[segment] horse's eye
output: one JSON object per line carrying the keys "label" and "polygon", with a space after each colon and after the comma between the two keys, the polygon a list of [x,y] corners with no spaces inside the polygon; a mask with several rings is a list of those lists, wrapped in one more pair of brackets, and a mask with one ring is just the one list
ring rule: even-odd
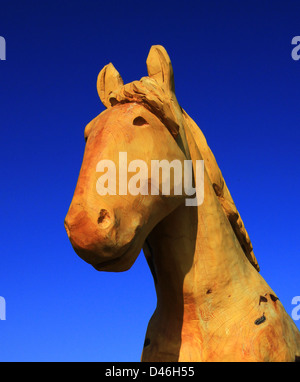
{"label": "horse's eye", "polygon": [[88,136],[84,136],[85,144],[87,142]]}
{"label": "horse's eye", "polygon": [[143,118],[144,117],[139,116],[137,117],[133,120],[133,125],[140,126],[147,124],[149,123]]}

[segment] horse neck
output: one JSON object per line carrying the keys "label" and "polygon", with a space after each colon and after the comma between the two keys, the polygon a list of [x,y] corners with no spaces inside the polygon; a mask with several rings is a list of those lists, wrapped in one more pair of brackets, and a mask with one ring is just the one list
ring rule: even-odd
{"label": "horse neck", "polygon": [[[204,179],[204,203],[197,207],[188,207],[183,203],[154,228],[148,239],[148,243],[152,250],[153,261],[157,280],[156,285],[158,304],[158,309],[172,315],[172,310],[176,314],[183,314],[183,304],[200,305],[205,301],[210,293],[226,288],[231,289],[233,283],[237,282],[242,283],[254,269],[244,255],[228,220],[216,196],[208,175],[205,170]],[[185,124],[185,136],[189,149],[192,161],[201,160],[201,154],[189,128]]]}

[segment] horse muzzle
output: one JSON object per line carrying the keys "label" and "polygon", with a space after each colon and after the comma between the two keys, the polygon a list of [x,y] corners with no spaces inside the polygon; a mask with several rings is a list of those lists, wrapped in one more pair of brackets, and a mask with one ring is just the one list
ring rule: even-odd
{"label": "horse muzzle", "polygon": [[76,204],[71,204],[70,208],[65,219],[64,225],[70,241],[77,255],[87,262],[93,265],[97,264],[103,261],[107,261],[117,256],[117,250],[118,246],[117,239],[117,226],[116,221],[112,213],[105,208],[101,208],[99,212],[93,211],[88,211],[78,203]]}

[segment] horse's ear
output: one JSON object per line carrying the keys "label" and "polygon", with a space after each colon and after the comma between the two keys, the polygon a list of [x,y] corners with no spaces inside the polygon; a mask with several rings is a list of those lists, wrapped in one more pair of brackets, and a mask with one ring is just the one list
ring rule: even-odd
{"label": "horse's ear", "polygon": [[155,45],[151,47],[151,48],[146,61],[149,77],[155,79],[158,84],[168,93],[175,93],[174,76],[171,61],[167,52],[163,46],[159,45]]}
{"label": "horse's ear", "polygon": [[97,83],[97,90],[100,98],[103,104],[108,108],[112,106],[109,100],[111,92],[117,92],[123,85],[123,81],[119,73],[115,68],[112,63],[107,64],[100,72],[98,76]]}

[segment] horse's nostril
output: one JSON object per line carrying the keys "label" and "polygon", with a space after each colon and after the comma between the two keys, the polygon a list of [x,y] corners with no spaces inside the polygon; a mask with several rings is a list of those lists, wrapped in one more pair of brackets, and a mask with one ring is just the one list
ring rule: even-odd
{"label": "horse's nostril", "polygon": [[98,224],[101,224],[102,228],[106,228],[110,223],[110,216],[109,212],[105,209],[101,209],[99,213],[99,215],[97,221]]}

